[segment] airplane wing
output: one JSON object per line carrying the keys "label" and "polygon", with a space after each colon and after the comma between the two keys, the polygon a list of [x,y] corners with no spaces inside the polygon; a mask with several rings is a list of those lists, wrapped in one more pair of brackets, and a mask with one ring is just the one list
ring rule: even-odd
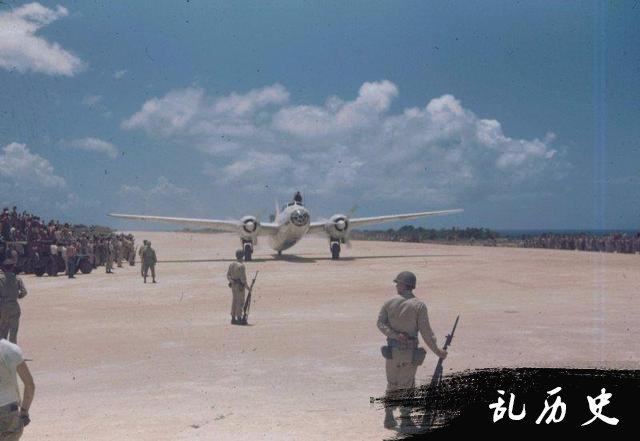
{"label": "airplane wing", "polygon": [[[424,212],[420,212],[394,215],[376,216],[371,217],[353,218],[348,220],[350,229],[362,226],[379,224],[398,221],[415,219],[430,216],[447,215],[462,212],[464,209],[451,209],[453,210],[448,210]],[[326,221],[318,221],[311,223],[309,232],[313,233],[323,231]]]}
{"label": "airplane wing", "polygon": [[[151,221],[158,222],[183,225],[200,228],[210,228],[230,232],[238,232],[242,225],[241,221],[227,220],[201,219],[193,218],[166,217],[160,216],[138,215],[121,214],[115,213],[110,213],[109,216],[112,217],[133,220]],[[271,234],[277,231],[277,226],[273,223],[260,223],[259,233],[266,234]]]}

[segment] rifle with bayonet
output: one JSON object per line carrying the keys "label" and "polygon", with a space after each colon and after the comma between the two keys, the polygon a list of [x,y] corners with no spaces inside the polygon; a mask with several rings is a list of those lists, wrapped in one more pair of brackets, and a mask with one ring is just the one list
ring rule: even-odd
{"label": "rifle with bayonet", "polygon": [[246,325],[248,322],[248,316],[251,302],[252,290],[257,278],[259,271],[256,271],[256,272],[253,278],[249,287],[248,288],[248,294],[245,301],[243,308],[243,315],[241,320],[241,324]]}
{"label": "rifle with bayonet", "polygon": [[[437,386],[442,378],[443,368],[443,360],[444,359],[440,358],[437,363],[436,368],[432,377],[430,387]],[[459,320],[459,316],[457,316],[451,333],[447,335],[444,346],[443,345],[443,350],[445,350],[450,346],[455,331]]]}
{"label": "rifle with bayonet", "polygon": [[[434,407],[433,409],[427,410],[422,417],[421,426],[423,430],[432,430],[436,424],[438,417],[438,410]],[[440,382],[442,378],[443,368],[443,359],[440,357],[436,366],[429,388],[437,386]],[[443,349],[446,350],[450,345],[459,320],[459,316],[457,316],[451,333],[447,335]]]}

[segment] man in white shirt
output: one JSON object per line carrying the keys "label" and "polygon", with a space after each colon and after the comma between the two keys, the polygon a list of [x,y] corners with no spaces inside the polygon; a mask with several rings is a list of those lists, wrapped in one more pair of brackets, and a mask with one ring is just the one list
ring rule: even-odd
{"label": "man in white shirt", "polygon": [[[0,343],[0,441],[16,441],[20,439],[24,427],[30,423],[29,408],[33,399],[35,388],[33,379],[24,359],[21,349],[17,345],[1,338]],[[17,380],[18,375],[24,385],[24,391],[23,398],[20,397],[20,391]]]}

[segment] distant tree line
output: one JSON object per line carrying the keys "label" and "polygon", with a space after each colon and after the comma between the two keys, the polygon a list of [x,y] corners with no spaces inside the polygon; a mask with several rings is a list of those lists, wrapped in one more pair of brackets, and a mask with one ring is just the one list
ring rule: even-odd
{"label": "distant tree line", "polygon": [[356,230],[352,232],[351,237],[357,240],[374,240],[393,241],[416,242],[442,241],[447,242],[473,242],[477,241],[486,242],[492,242],[502,238],[498,232],[485,228],[479,228],[473,227],[461,229],[455,227],[447,229],[430,229],[408,225],[404,226],[397,230],[393,229],[381,230]]}

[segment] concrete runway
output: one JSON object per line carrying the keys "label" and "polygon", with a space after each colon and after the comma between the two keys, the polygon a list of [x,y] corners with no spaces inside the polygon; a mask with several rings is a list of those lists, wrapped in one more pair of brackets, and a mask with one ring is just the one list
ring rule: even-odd
{"label": "concrete runway", "polygon": [[[383,242],[355,242],[340,261],[330,260],[327,239],[308,237],[289,251],[296,256],[276,260],[263,239],[247,268],[249,277],[259,270],[250,317],[251,327],[230,326],[231,293],[224,276],[239,241],[234,235],[137,232],[137,243],[150,238],[158,256],[158,285],[141,283],[140,266],[117,268],[112,276],[101,269],[75,279],[23,276],[29,295],[23,300],[19,342],[30,362],[36,383],[36,394],[23,440],[275,440],[380,439],[394,435],[381,427],[384,414],[379,405],[370,405],[369,398],[384,395],[385,383],[384,361],[378,348],[386,341],[375,325],[381,304],[396,292],[391,279],[402,270],[413,270],[419,279],[416,295],[426,301],[432,326],[441,345],[457,314],[461,316],[444,372],[490,367],[581,367],[638,368],[640,360],[639,318],[640,256],[551,250],[454,246]],[[427,383],[437,360],[430,352],[416,378]]]}

